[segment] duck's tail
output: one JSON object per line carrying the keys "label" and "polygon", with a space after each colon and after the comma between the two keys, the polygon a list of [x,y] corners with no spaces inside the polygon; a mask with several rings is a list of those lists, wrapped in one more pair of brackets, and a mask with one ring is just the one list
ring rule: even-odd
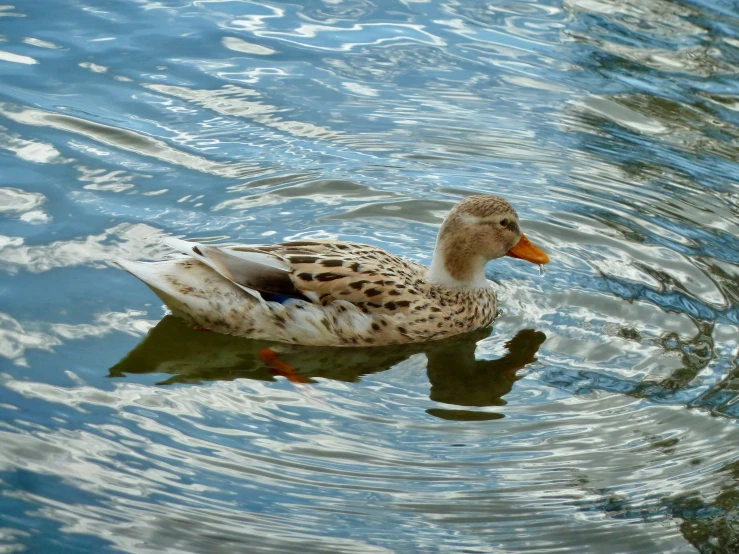
{"label": "duck's tail", "polygon": [[176,287],[171,275],[177,262],[176,260],[172,260],[159,262],[142,262],[119,259],[114,260],[114,264],[136,277],[146,284],[173,312],[180,312],[183,304],[183,292],[182,287]]}
{"label": "duck's tail", "polygon": [[[194,260],[178,259],[155,262],[139,262],[119,259],[114,262],[120,267],[145,283],[162,301],[173,313],[193,323],[201,325],[202,315],[210,313],[211,309],[210,300],[213,296],[232,291],[235,286],[225,279],[221,278],[208,267]],[[207,281],[213,290],[207,292],[202,289],[202,284]]]}

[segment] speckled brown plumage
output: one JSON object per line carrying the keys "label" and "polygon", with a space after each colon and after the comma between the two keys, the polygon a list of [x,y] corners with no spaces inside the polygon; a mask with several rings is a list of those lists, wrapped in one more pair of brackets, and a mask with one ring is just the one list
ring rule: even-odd
{"label": "speckled brown plumage", "polygon": [[219,332],[299,344],[345,346],[367,346],[429,341],[476,330],[491,325],[497,313],[495,293],[485,277],[484,266],[487,261],[513,251],[522,237],[516,213],[508,203],[498,197],[476,196],[461,201],[448,215],[440,230],[431,266],[427,267],[370,245],[343,241],[304,240],[272,245],[215,246],[170,239],[164,241],[189,257],[154,263],[120,261],[120,265],[147,283],[175,314],[199,326]]}
{"label": "speckled brown plumage", "polygon": [[494,319],[497,311],[495,296],[491,288],[476,290],[453,289],[434,285],[426,281],[427,267],[392,254],[382,249],[365,244],[319,240],[292,242],[257,248],[237,247],[243,251],[258,251],[278,257],[291,265],[290,275],[296,286],[304,293],[312,292],[317,295],[321,305],[327,306],[338,300],[350,303],[374,319],[403,319],[403,327],[376,324],[369,327],[373,333],[356,338],[361,343],[415,342],[429,340],[469,331],[490,325]]}

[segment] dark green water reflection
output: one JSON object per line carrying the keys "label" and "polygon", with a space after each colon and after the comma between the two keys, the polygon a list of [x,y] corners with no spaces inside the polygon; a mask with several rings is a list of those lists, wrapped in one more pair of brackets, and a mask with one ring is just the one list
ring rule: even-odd
{"label": "dark green water reflection", "polygon": [[[490,334],[490,328],[464,337],[433,343],[395,347],[328,349],[280,345],[194,330],[172,316],[167,316],[154,327],[140,344],[110,370],[110,377],[123,377],[127,374],[157,373],[173,374],[159,385],[245,378],[273,381],[277,372],[259,359],[258,353],[262,348],[273,347],[280,353],[280,359],[297,370],[297,375],[309,383],[316,377],[356,383],[364,375],[384,371],[419,353],[426,354],[427,372],[431,386],[430,399],[450,405],[484,407],[506,405],[502,397],[509,392],[517,379],[516,372],[536,360],[535,355],[545,338],[544,333],[532,330],[521,330],[505,345],[508,351],[503,357],[493,360],[476,360],[475,355],[476,343]],[[445,419],[466,419],[475,420],[496,419],[504,415],[492,412],[476,412],[454,409],[429,409],[429,413]]]}

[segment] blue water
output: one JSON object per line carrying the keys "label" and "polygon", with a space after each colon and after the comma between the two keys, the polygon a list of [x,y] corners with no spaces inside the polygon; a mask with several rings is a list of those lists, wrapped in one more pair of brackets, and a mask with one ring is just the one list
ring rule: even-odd
{"label": "blue water", "polygon": [[[321,2],[25,0],[0,7],[0,552],[604,552],[739,552],[739,185],[739,83],[739,8],[729,0],[404,1],[328,0]],[[255,356],[263,343],[193,331],[170,317],[147,287],[109,263],[113,258],[150,259],[163,254],[160,236],[265,243],[310,236],[359,240],[428,263],[442,215],[462,196],[476,192],[500,194],[516,207],[526,233],[553,259],[543,276],[533,266],[508,258],[488,265],[504,311],[491,332],[441,345],[369,350],[289,349],[283,355],[308,383],[276,375]]]}

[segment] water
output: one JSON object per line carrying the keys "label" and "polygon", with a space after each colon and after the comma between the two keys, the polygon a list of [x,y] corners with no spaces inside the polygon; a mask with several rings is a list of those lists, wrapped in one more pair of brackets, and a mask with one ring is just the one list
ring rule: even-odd
{"label": "water", "polygon": [[[739,13],[729,0],[580,0],[524,2],[327,1],[323,2],[21,0],[0,10],[0,551],[59,552],[736,552],[739,548],[739,401],[739,190],[737,186]],[[299,373],[283,375],[258,360],[259,343],[192,331],[170,317],[144,285],[107,263],[114,257],[151,258],[161,254],[156,238],[165,233],[194,239],[268,242],[305,237],[338,237],[375,244],[428,263],[440,219],[461,194],[492,191],[512,201],[527,233],[553,259],[542,277],[533,265],[506,258],[487,267],[499,290],[503,312],[492,332],[437,345],[348,351],[285,348],[280,356]]]}

